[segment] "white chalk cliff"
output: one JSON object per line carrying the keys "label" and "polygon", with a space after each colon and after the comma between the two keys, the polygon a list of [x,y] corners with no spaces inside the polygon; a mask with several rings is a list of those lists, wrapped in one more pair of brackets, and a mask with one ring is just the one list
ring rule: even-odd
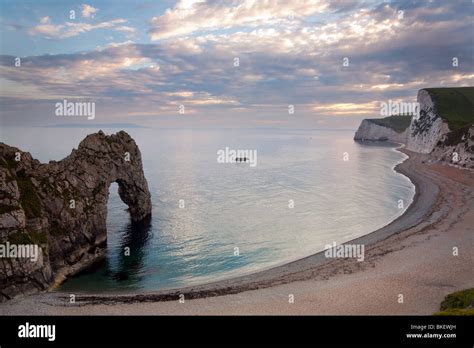
{"label": "white chalk cliff", "polygon": [[406,143],[407,137],[407,130],[400,133],[389,127],[380,125],[375,123],[369,119],[364,119],[355,134],[354,139],[364,141],[389,141],[399,143]]}
{"label": "white chalk cliff", "polygon": [[[430,154],[433,159],[454,164],[463,167],[474,168],[474,127],[472,123],[456,130],[451,130],[446,119],[442,117],[437,109],[435,98],[430,94],[428,90],[423,89],[418,92],[418,101],[420,104],[420,117],[412,119],[408,133],[407,144],[407,149],[412,151]],[[469,117],[472,117],[474,122],[474,110],[471,109]]]}
{"label": "white chalk cliff", "polygon": [[417,99],[420,104],[420,118],[413,118],[409,128],[409,132],[407,140],[407,149],[417,152],[424,153],[431,153],[437,144],[442,138],[446,134],[450,131],[447,123],[436,113],[436,109],[433,101],[427,90],[419,90]]}
{"label": "white chalk cliff", "polygon": [[[474,87],[456,88],[423,89],[418,92],[417,98],[420,105],[420,112],[419,117],[413,117],[408,128],[401,133],[396,131],[389,119],[367,119],[363,120],[354,137],[355,140],[390,141],[406,144],[406,148],[411,151],[428,154],[431,161],[447,162],[457,166],[468,168],[474,168],[474,113],[472,101],[472,94]],[[446,115],[446,110],[455,111],[455,117]],[[456,127],[450,128],[449,120],[456,123]],[[441,112],[441,102],[445,111]],[[453,94],[457,98],[452,98]]]}

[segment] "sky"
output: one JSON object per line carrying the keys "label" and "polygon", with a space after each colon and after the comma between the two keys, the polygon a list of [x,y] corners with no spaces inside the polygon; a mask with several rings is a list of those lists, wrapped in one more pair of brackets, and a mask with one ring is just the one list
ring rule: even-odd
{"label": "sky", "polygon": [[[369,1],[365,0],[264,0],[94,1],[64,1],[2,0],[0,4],[0,126],[38,126],[77,123],[130,123],[152,127],[255,128],[356,128],[362,118],[380,117],[381,103],[392,101],[415,102],[418,89],[430,87],[474,86],[474,0]],[[95,119],[56,116],[56,103],[65,101],[95,103]]]}

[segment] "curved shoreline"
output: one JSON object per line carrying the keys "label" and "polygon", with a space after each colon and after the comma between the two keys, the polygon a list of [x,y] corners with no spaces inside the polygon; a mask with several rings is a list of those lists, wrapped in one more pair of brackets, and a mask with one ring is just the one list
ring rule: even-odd
{"label": "curved shoreline", "polygon": [[[75,303],[70,302],[70,294],[62,291],[45,293],[14,299],[0,305],[0,315],[234,315],[239,314],[274,315],[430,315],[439,310],[440,303],[448,293],[474,287],[474,280],[471,275],[474,266],[472,228],[474,220],[474,170],[459,169],[445,164],[431,162],[429,156],[401,150],[409,155],[408,159],[396,166],[396,170],[408,176],[417,189],[414,200],[404,214],[383,228],[351,241],[365,244],[364,262],[359,262],[354,258],[325,259],[324,251],[296,261],[248,275],[196,286],[141,294],[75,295]],[[400,294],[404,294],[405,302],[400,304],[397,299]],[[459,247],[459,253],[454,255],[453,246]],[[179,300],[181,293],[186,301],[185,305]],[[294,295],[295,301],[289,302],[289,295]]]}
{"label": "curved shoreline", "polygon": [[[182,294],[187,299],[194,299],[241,293],[245,291],[260,289],[296,281],[308,279],[308,271],[313,278],[320,269],[330,267],[334,264],[353,263],[358,261],[347,259],[326,259],[324,250],[301,259],[250,274],[194,286],[135,294],[77,294],[75,299],[77,303],[87,304],[148,302],[177,301]],[[396,149],[404,153],[409,157],[402,162],[396,165],[394,169],[409,178],[415,187],[415,194],[412,202],[403,214],[385,226],[368,234],[348,241],[343,244],[364,244],[366,249],[371,247],[391,236],[395,235],[421,223],[430,212],[438,199],[439,187],[427,177],[417,172],[415,166],[417,161],[413,158],[414,154],[402,149]],[[53,302],[68,300],[70,295],[59,291],[51,293]]]}

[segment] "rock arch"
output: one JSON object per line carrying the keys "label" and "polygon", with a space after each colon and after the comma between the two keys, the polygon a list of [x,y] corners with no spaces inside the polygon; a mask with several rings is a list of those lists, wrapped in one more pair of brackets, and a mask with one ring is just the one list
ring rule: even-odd
{"label": "rock arch", "polygon": [[[141,221],[151,215],[151,198],[146,179],[144,175],[140,150],[133,139],[124,130],[109,136],[100,131],[86,137],[69,156],[60,161],[53,161],[43,164],[32,158],[30,154],[4,144],[0,143],[0,244],[35,244],[41,247],[42,252],[36,263],[25,259],[0,259],[0,301],[24,294],[44,290],[61,282],[66,276],[75,273],[104,256],[107,236],[106,223],[109,187],[112,182],[117,182],[121,199],[128,205],[132,221]],[[20,162],[14,159],[20,153]]]}

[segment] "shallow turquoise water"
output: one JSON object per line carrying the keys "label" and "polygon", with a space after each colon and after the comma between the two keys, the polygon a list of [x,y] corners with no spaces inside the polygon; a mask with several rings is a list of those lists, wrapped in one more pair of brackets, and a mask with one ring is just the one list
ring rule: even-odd
{"label": "shallow turquoise water", "polygon": [[[62,285],[63,290],[76,292],[147,291],[202,283],[249,273],[301,258],[322,250],[326,244],[345,242],[379,228],[401,215],[413,199],[414,189],[409,179],[397,173],[392,168],[406,156],[387,146],[367,146],[352,142],[353,131],[290,130],[185,130],[127,129],[140,147],[153,203],[152,220],[141,224],[131,224],[125,205],[118,196],[115,183],[110,189],[108,220],[108,260],[92,271],[71,279]],[[26,129],[14,129],[4,134],[2,141],[28,151],[43,162],[64,157],[93,129],[30,128]],[[223,164],[217,162],[217,151],[224,148],[257,150],[257,166],[252,168],[247,164]],[[128,246],[131,252],[130,256],[124,256],[124,249]],[[289,209],[289,200],[294,200],[294,208]],[[180,208],[179,201],[184,200],[184,208]],[[403,208],[399,208],[399,200],[403,200]],[[344,162],[344,153],[348,154],[348,160]],[[106,133],[116,132],[107,128]]]}

